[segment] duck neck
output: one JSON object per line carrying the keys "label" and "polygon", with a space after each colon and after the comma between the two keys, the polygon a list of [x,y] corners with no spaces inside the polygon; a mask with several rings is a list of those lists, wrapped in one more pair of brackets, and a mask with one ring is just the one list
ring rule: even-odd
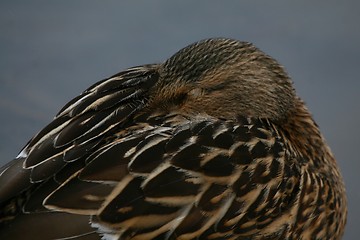
{"label": "duck neck", "polygon": [[286,138],[297,153],[300,154],[303,160],[306,165],[310,164],[316,167],[320,167],[325,164],[329,161],[334,162],[332,155],[323,138],[321,134],[318,126],[313,119],[310,113],[306,107],[302,100],[298,99],[294,109],[288,116],[288,117],[281,122],[280,127],[282,131]]}

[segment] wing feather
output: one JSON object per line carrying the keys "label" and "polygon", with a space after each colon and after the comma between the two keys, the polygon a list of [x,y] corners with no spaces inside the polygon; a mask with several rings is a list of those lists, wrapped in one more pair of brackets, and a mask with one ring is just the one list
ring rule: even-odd
{"label": "wing feather", "polygon": [[[87,208],[91,209],[98,208],[100,204],[97,200],[110,193],[113,187],[106,188],[98,183],[85,182],[76,176],[73,180],[71,177],[84,168],[91,153],[108,144],[119,129],[126,129],[126,125],[130,125],[133,117],[144,107],[148,98],[150,88],[155,85],[158,78],[157,65],[148,65],[127,70],[94,85],[79,96],[71,101],[60,111],[52,122],[42,130],[26,145],[17,158],[1,169],[0,180],[0,225],[24,219],[28,222],[29,217],[19,217],[26,208],[27,214],[45,209],[39,206],[45,199],[49,199],[49,204],[59,205],[63,204],[62,208]],[[69,199],[79,199],[75,202],[61,202],[61,197],[69,194],[73,195]],[[6,232],[11,233],[11,229],[1,231],[6,237]],[[77,202],[84,200],[88,202],[83,205]],[[39,235],[39,239],[46,236]],[[86,191],[81,193],[80,189]],[[64,215],[58,214],[60,218]],[[42,215],[47,217],[51,215]],[[67,187],[59,187],[63,185]]]}
{"label": "wing feather", "polygon": [[[101,234],[126,239],[138,236],[139,240],[159,237],[164,239],[189,238],[226,238],[230,236],[254,237],[259,231],[273,233],[275,229],[270,229],[270,223],[295,204],[298,196],[300,171],[283,138],[272,124],[265,119],[239,118],[234,121],[219,120],[205,115],[193,118],[176,114],[160,115],[140,112],[147,102],[149,88],[156,84],[157,76],[152,66],[130,69],[92,86],[81,95],[70,102],[60,111],[55,120],[30,141],[23,151],[28,156],[17,159],[4,169],[0,178],[0,183],[6,183],[8,187],[0,189],[0,201],[9,211],[1,211],[1,219],[13,218],[28,221],[30,214],[39,214],[39,222],[48,217],[56,225],[60,220],[54,216],[65,219],[73,214],[74,220],[90,222],[92,227],[84,227],[78,232],[73,232],[74,236],[93,236],[89,228]],[[2,231],[3,236],[14,234],[10,228]],[[66,238],[66,234],[57,233],[57,238]],[[10,176],[14,172],[20,172],[14,177]],[[49,233],[44,233],[43,238],[47,237]],[[21,217],[15,218],[16,213]]]}

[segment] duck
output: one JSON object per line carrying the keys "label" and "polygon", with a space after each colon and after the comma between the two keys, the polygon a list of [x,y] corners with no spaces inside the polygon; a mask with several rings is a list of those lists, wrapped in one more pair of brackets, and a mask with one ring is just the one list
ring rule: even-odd
{"label": "duck", "polygon": [[86,240],[105,239],[148,240],[227,239],[231,240],[284,239],[341,239],[345,228],[347,212],[347,203],[344,182],[335,159],[304,101],[297,95],[290,77],[277,61],[248,42],[225,38],[209,38],[188,45],[163,62],[129,68],[94,84],[65,105],[50,123],[32,138],[12,161],[0,168],[0,239],[63,239]]}

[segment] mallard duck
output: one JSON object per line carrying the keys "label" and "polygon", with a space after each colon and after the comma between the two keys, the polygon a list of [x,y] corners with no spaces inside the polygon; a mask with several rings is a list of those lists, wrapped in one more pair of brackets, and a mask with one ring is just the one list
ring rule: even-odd
{"label": "mallard duck", "polygon": [[15,159],[0,169],[0,239],[166,239],[340,239],[343,235],[347,211],[344,183],[333,155],[304,103],[296,94],[291,81],[281,65],[250,43],[222,38],[201,40],[184,48],[162,63],[130,68],[93,85],[63,107],[53,121],[32,138]]}

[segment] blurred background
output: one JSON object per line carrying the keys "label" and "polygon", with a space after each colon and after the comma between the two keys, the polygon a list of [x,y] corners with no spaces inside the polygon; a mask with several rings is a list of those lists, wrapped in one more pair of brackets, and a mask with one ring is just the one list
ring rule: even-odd
{"label": "blurred background", "polygon": [[230,1],[200,0],[196,1],[184,0],[175,2],[163,0],[144,1],[88,0],[66,1],[32,0],[0,0],[0,166],[13,158],[32,136],[48,123],[63,105],[93,83],[131,66],[162,61],[184,46],[201,39],[211,37],[229,37],[251,42],[283,64],[294,81],[298,93],[307,103],[336,157],[341,168],[346,182],[349,205],[349,217],[344,239],[357,239],[360,234],[360,192],[360,163],[357,149],[360,143],[360,88],[359,69],[360,47],[360,1],[288,1],[284,0],[260,1]]}

